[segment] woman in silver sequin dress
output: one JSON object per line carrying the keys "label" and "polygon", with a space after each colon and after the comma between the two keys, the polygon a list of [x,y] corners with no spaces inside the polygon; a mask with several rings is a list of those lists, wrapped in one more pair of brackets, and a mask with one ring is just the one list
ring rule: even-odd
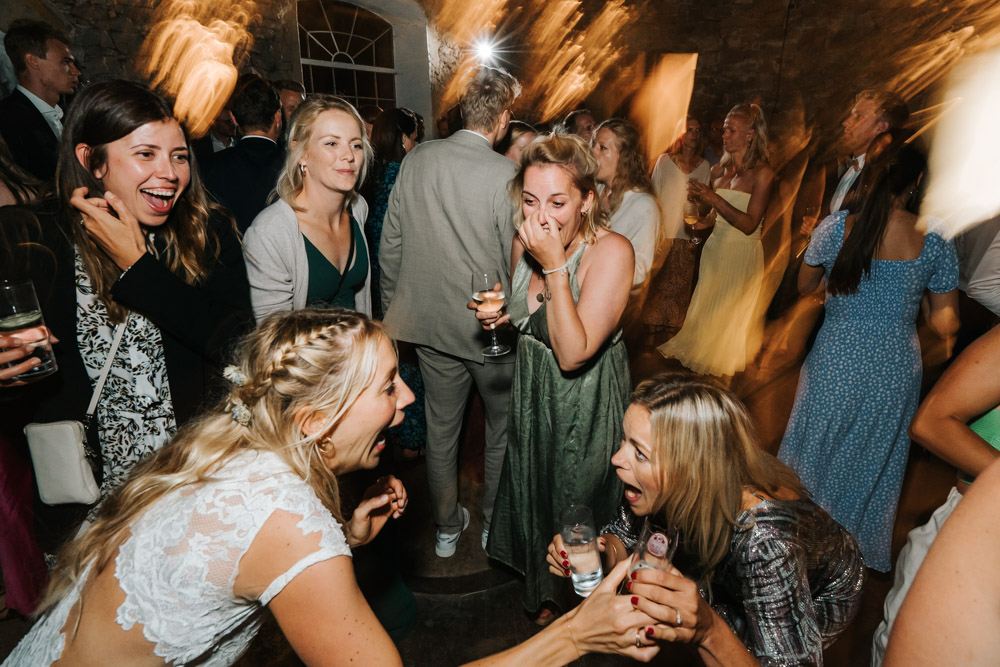
{"label": "woman in silver sequin dress", "polygon": [[[643,524],[639,517],[655,517],[658,522],[679,529],[681,546],[670,571],[643,569],[634,573],[628,585],[633,606],[661,621],[636,640],[692,643],[708,665],[821,665],[823,653],[858,611],[864,578],[864,562],[854,538],[810,499],[793,471],[759,448],[746,410],[732,394],[708,382],[683,375],[665,375],[640,384],[625,415],[623,444],[611,460],[625,486],[624,503],[601,539],[606,567],[627,557]],[[550,571],[565,576],[563,546],[558,536],[549,547]]]}

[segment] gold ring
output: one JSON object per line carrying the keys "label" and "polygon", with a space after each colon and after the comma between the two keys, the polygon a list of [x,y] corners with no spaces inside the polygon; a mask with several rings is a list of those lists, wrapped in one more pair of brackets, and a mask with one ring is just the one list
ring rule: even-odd
{"label": "gold ring", "polygon": [[637,648],[643,648],[643,644],[641,643],[642,629],[641,627],[636,629],[635,644]]}

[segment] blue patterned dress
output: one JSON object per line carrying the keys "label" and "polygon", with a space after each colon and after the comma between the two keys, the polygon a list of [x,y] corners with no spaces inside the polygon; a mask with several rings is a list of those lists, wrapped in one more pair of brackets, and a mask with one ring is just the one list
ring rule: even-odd
{"label": "blue patterned dress", "polygon": [[[915,323],[924,290],[942,294],[956,289],[958,278],[957,256],[953,244],[930,232],[918,258],[907,261],[872,260],[870,276],[863,276],[857,292],[850,295],[827,295],[825,320],[801,372],[790,419],[778,456],[796,471],[817,502],[857,539],[868,566],[882,572],[890,569],[890,546],[895,515],[910,444],[907,429],[918,405],[922,371],[920,348]],[[827,279],[843,243],[847,211],[840,211],[826,218],[815,231],[804,259],[807,264],[824,268]]]}
{"label": "blue patterned dress", "polygon": [[[381,270],[378,258],[378,252],[388,200],[397,177],[402,162],[380,161],[376,167],[373,205],[365,225],[365,230],[371,262],[372,312],[373,318],[381,320],[384,315],[380,289]],[[403,422],[387,433],[387,443],[407,449],[418,450],[426,445],[426,417],[422,377],[413,350],[404,345],[400,348],[399,373],[403,380],[415,395],[415,402],[407,408]]]}

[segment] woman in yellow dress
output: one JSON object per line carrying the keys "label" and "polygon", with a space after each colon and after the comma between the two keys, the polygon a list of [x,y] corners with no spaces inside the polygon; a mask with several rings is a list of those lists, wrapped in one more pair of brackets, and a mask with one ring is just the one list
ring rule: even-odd
{"label": "woman in yellow dress", "polygon": [[725,120],[723,138],[725,153],[720,163],[711,170],[711,188],[696,181],[689,182],[689,198],[713,207],[715,215],[707,218],[695,228],[715,227],[703,250],[698,280],[684,324],[676,336],[657,349],[664,357],[677,359],[686,367],[700,374],[730,376],[744,370],[761,346],[762,323],[754,318],[764,271],[763,251],[760,241],[762,220],[770,198],[774,172],[768,165],[767,130],[762,110],[755,104],[739,104],[731,110]]}

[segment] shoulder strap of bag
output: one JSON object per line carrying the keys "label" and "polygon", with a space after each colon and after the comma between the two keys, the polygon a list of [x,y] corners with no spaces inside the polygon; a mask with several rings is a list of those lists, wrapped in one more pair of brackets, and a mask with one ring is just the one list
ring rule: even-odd
{"label": "shoulder strap of bag", "polygon": [[91,400],[86,411],[86,420],[88,424],[91,421],[96,410],[97,404],[104,387],[108,375],[131,315],[131,312],[123,323],[117,325],[114,340],[104,365],[100,376],[94,388]]}

